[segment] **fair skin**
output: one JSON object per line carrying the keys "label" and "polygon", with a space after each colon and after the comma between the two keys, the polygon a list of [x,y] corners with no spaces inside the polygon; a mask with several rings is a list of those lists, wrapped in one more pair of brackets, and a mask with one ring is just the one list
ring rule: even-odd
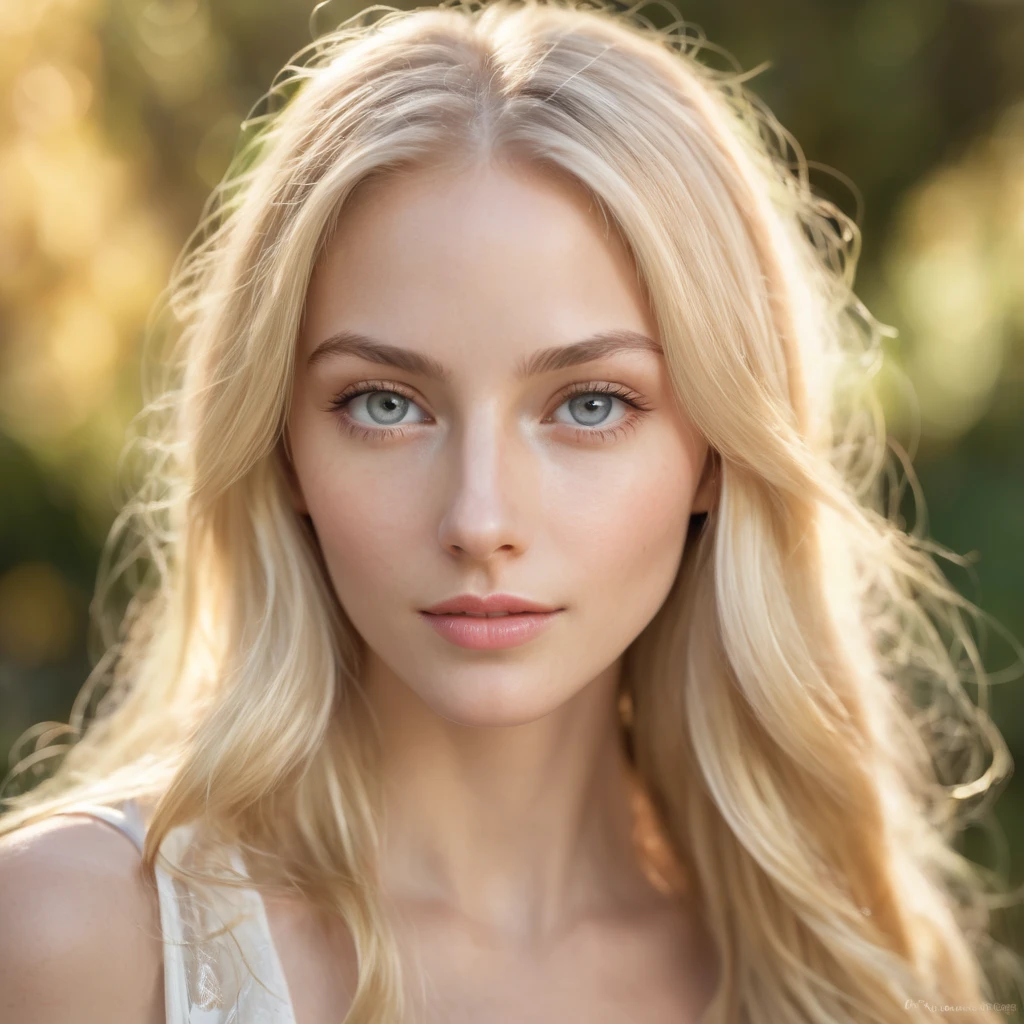
{"label": "fair skin", "polygon": [[[365,190],[347,205],[312,277],[296,357],[288,430],[294,506],[313,523],[336,594],[363,643],[364,681],[382,731],[386,832],[381,874],[418,1021],[505,1024],[524,1021],[695,1022],[711,997],[716,967],[710,942],[684,904],[667,900],[647,878],[633,846],[627,769],[614,702],[624,652],[660,608],[679,568],[690,514],[708,509],[714,494],[706,444],[673,397],[657,330],[628,255],[581,191],[563,179],[517,165],[489,165],[461,171],[424,171]],[[300,1024],[336,1024],[352,995],[353,954],[343,930],[293,901],[267,898],[268,916]],[[547,631],[519,647],[482,651],[458,647],[428,628],[419,610],[456,595],[500,590],[562,608]],[[524,377],[517,370],[537,353],[614,330],[652,342]],[[445,380],[346,351],[311,354],[341,331],[357,332],[443,366]],[[136,1013],[102,1020],[157,1021],[159,945],[139,944],[137,955],[153,962],[116,981]],[[0,992],[13,983],[16,1018],[37,1024],[92,1020],[72,996],[73,1016],[37,1010],[0,953]],[[153,898],[126,868],[121,901],[146,928],[153,925]],[[101,823],[69,818],[98,844],[137,856],[125,839]],[[11,856],[0,849],[0,899],[19,900],[4,878]],[[370,391],[339,410],[331,401],[359,387]],[[117,969],[93,954],[92,975]],[[59,825],[32,842],[58,844]],[[374,435],[352,437],[345,421]],[[65,899],[72,916],[85,897]]]}

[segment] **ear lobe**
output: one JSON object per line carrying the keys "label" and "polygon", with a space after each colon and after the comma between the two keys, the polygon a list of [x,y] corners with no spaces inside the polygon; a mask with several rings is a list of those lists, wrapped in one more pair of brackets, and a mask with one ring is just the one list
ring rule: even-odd
{"label": "ear lobe", "polygon": [[691,508],[691,514],[697,514],[709,512],[717,502],[719,477],[719,457],[717,452],[709,448],[705,460],[701,477],[695,492]]}
{"label": "ear lobe", "polygon": [[277,455],[287,488],[291,503],[297,514],[301,516],[308,516],[308,511],[291,457],[286,435],[283,434],[277,448]]}
{"label": "ear lobe", "polygon": [[302,495],[297,483],[289,488],[293,506],[297,514],[304,517],[309,517],[308,509]]}

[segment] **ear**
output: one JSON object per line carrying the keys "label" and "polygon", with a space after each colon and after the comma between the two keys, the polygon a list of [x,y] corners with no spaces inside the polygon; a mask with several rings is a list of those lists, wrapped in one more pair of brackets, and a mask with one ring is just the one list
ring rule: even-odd
{"label": "ear", "polygon": [[291,502],[297,514],[301,516],[308,516],[308,511],[292,458],[288,442],[287,433],[283,432],[278,443],[276,453],[286,484]]}
{"label": "ear", "polygon": [[720,475],[719,471],[720,459],[718,452],[709,447],[705,459],[700,480],[694,495],[690,514],[708,513],[717,503]]}

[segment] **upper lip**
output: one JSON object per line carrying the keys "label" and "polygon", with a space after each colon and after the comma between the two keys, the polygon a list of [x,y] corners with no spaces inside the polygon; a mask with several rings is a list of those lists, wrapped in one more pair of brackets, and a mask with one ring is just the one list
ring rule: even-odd
{"label": "upper lip", "polygon": [[461,612],[473,614],[484,614],[500,612],[536,612],[540,613],[559,611],[557,608],[511,594],[497,593],[483,596],[464,594],[441,602],[423,610],[430,614],[449,614]]}

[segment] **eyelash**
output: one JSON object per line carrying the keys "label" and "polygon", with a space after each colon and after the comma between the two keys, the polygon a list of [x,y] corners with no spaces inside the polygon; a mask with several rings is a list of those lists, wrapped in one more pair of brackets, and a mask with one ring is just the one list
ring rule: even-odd
{"label": "eyelash", "polygon": [[[559,406],[569,399],[581,394],[608,394],[619,399],[635,410],[608,428],[591,428],[575,427],[571,428],[578,439],[586,443],[610,441],[635,429],[642,413],[651,410],[640,395],[621,385],[593,382],[570,385],[560,396]],[[380,392],[396,393],[412,401],[417,401],[415,397],[407,388],[394,382],[380,381],[368,381],[342,391],[331,402],[328,409],[344,413],[339,418],[341,426],[352,436],[362,440],[379,441],[400,438],[405,435],[405,428],[368,428],[354,422],[343,411],[351,402],[362,395]]]}

